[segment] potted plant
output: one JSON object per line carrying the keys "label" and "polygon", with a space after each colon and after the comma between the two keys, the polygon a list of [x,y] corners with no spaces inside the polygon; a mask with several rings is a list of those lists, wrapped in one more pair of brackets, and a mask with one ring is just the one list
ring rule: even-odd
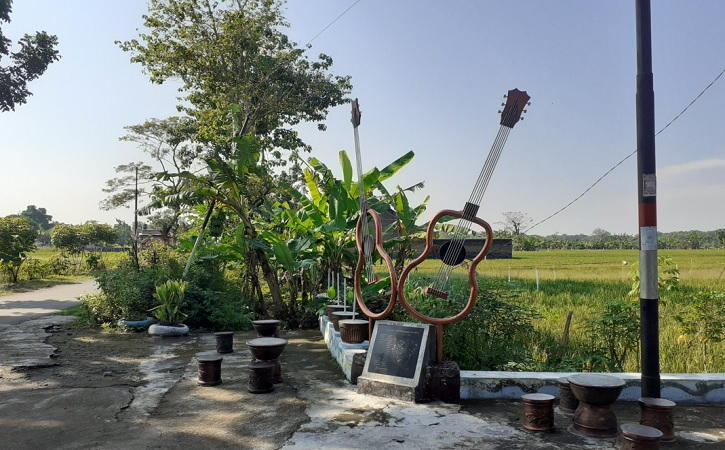
{"label": "potted plant", "polygon": [[156,286],[156,292],[154,296],[159,303],[158,305],[150,310],[159,323],[151,325],[148,330],[149,335],[164,336],[180,336],[188,334],[189,330],[188,326],[181,323],[182,318],[187,316],[181,311],[184,301],[184,295],[188,282],[170,280]]}

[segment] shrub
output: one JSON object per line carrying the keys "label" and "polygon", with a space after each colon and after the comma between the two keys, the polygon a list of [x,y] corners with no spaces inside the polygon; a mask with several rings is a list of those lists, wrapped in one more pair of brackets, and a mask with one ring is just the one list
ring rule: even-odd
{"label": "shrub", "polygon": [[[639,340],[639,331],[638,304],[630,300],[615,300],[604,303],[604,309],[599,316],[588,321],[587,328],[590,333],[592,354],[598,356],[598,360],[603,362],[606,370],[615,371],[623,371],[627,356],[631,351],[636,351]],[[592,367],[593,371],[600,367]]]}
{"label": "shrub", "polygon": [[151,309],[155,318],[163,325],[176,325],[180,324],[182,318],[188,316],[181,311],[184,304],[184,296],[188,283],[183,281],[168,280],[156,286],[154,297],[160,304]]}
{"label": "shrub", "polygon": [[678,343],[690,347],[700,347],[705,371],[708,371],[707,362],[712,351],[712,346],[722,342],[725,338],[725,292],[709,290],[698,291],[679,313],[675,315],[675,320],[678,322],[681,334],[678,338]]}
{"label": "shrub", "polygon": [[[445,327],[444,349],[446,358],[457,361],[463,370],[484,370],[525,369],[530,358],[527,343],[531,341],[531,336],[534,332],[533,320],[539,316],[533,308],[516,304],[515,301],[520,293],[491,280],[480,283],[479,298],[469,314],[463,321]],[[461,309],[461,305],[451,302],[442,301],[423,294],[416,288],[409,296],[418,311],[432,317],[447,317],[458,313]],[[468,289],[468,284],[461,280],[450,280],[449,291],[459,290],[459,295]],[[413,285],[426,285],[423,277],[419,279],[411,279]],[[411,320],[408,315],[403,320]]]}
{"label": "shrub", "polygon": [[114,323],[119,317],[118,307],[108,299],[108,297],[102,292],[83,295],[80,299],[80,303],[82,312],[82,316],[92,318],[94,322],[101,324],[102,323]]}
{"label": "shrub", "polygon": [[49,275],[50,271],[48,264],[36,258],[27,258],[21,268],[21,276],[29,280],[32,280],[45,278]]}

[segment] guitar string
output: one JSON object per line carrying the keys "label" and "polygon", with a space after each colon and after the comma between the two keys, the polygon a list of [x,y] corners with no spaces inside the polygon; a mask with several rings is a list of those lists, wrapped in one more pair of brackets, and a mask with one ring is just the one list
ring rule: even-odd
{"label": "guitar string", "polygon": [[[490,154],[491,158],[491,162],[486,168],[481,184],[477,186],[469,199],[469,202],[480,206],[479,202],[482,198],[499,158],[502,153],[510,128],[502,126],[499,131],[503,131],[501,138],[496,148]],[[448,247],[453,255],[457,255],[465,243],[468,232],[472,226],[472,222],[461,218],[458,224],[460,237],[456,238],[456,242]],[[445,267],[443,275],[440,281],[443,287],[447,284],[451,273],[454,267],[448,263]]]}
{"label": "guitar string", "polygon": [[[443,257],[442,259],[442,263],[439,267],[433,282],[433,288],[438,289],[442,282],[446,268],[454,261],[452,249],[456,238],[461,226],[461,219],[457,223],[451,238],[449,241],[449,249]],[[488,165],[491,163],[491,150],[488,155],[474,187],[474,191],[480,183]],[[494,149],[501,133],[500,128],[494,143]],[[469,198],[470,201],[473,194]]]}
{"label": "guitar string", "polygon": [[[509,115],[503,120],[483,168],[469,198],[469,202],[478,205],[483,196],[499,158],[501,154],[511,128],[503,125],[503,122],[510,121],[515,113],[516,107],[509,109]],[[452,263],[465,243],[466,235],[470,229],[472,222],[461,218],[458,222],[454,236],[450,241],[448,250],[434,280],[433,286],[436,289],[442,290],[448,282],[453,266],[449,263]],[[450,253],[451,257],[447,258]]]}
{"label": "guitar string", "polygon": [[[461,248],[465,239],[461,240],[461,236],[464,236],[470,229],[471,223],[470,221],[459,218],[453,237],[450,241],[448,250],[440,267],[434,284],[436,289],[442,290],[447,282],[453,267],[452,264]],[[469,197],[469,202],[473,202],[476,195],[476,192],[484,181],[484,178],[488,177],[497,159],[497,153],[499,156],[503,146],[501,137],[503,129],[501,126],[490,152],[482,169],[473,191]]]}
{"label": "guitar string", "polygon": [[364,178],[362,171],[362,167],[360,145],[358,127],[354,126],[354,134],[357,165],[360,201],[360,211],[362,222],[362,236],[363,242],[362,244],[365,261],[366,275],[369,283],[373,276],[372,260],[370,244],[368,237],[369,235],[369,226],[367,210],[367,205],[365,193]]}
{"label": "guitar string", "polygon": [[[434,288],[444,284],[443,278],[446,270],[454,260],[453,254],[458,254],[453,252],[458,233],[460,231],[462,223],[462,219],[459,219],[450,242],[448,250],[445,254],[434,281]],[[488,155],[474,187],[474,193],[480,184],[492,161],[492,155],[498,145],[502,131],[501,127],[495,139],[491,150]],[[469,201],[472,201],[473,195],[473,191],[469,197]]]}

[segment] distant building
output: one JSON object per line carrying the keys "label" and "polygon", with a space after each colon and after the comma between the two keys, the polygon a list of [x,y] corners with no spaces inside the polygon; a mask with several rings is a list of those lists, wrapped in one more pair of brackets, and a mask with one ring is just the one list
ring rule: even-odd
{"label": "distant building", "polygon": [[151,229],[144,229],[138,231],[138,240],[139,244],[143,245],[147,245],[156,242],[160,242],[166,244],[170,244],[169,239],[161,230]]}

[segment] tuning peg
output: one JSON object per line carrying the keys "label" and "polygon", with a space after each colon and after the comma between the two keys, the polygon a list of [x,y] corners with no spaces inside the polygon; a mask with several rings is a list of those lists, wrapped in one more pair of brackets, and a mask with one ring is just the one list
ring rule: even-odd
{"label": "tuning peg", "polygon": [[531,104],[531,102],[527,102],[527,106],[530,106]]}
{"label": "tuning peg", "polygon": [[505,94],[504,93],[503,98],[507,98],[507,94]]}
{"label": "tuning peg", "polygon": [[501,112],[502,114],[502,110],[498,110],[499,115]]}
{"label": "tuning peg", "polygon": [[523,121],[524,119],[524,117],[520,117],[520,120]]}
{"label": "tuning peg", "polygon": [[523,113],[526,113],[528,111],[525,109],[524,108]]}
{"label": "tuning peg", "polygon": [[505,103],[501,103],[501,106],[505,106]]}

